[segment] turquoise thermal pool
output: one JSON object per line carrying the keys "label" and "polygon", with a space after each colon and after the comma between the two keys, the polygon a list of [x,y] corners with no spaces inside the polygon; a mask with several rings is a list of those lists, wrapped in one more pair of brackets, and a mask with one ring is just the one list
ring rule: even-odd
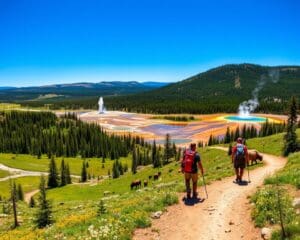
{"label": "turquoise thermal pool", "polygon": [[231,115],[233,116],[227,116],[223,118],[229,121],[236,122],[264,122],[268,119],[264,117],[250,116],[252,115],[246,116],[235,116]]}

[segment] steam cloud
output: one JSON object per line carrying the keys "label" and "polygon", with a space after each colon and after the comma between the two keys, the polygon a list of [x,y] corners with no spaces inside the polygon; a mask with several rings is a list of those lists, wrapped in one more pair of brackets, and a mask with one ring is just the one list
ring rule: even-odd
{"label": "steam cloud", "polygon": [[280,77],[280,73],[278,69],[271,69],[270,71],[269,69],[268,75],[261,75],[260,79],[256,87],[252,92],[252,98],[246,101],[242,102],[239,106],[238,110],[238,114],[242,117],[247,117],[259,106],[259,102],[258,97],[259,93],[263,88],[267,82],[269,80],[270,80],[274,83],[276,83],[278,82]]}

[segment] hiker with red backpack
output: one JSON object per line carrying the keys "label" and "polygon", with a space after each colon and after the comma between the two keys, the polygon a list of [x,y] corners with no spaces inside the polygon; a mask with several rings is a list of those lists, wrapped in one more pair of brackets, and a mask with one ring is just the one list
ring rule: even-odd
{"label": "hiker with red backpack", "polygon": [[248,151],[247,147],[243,144],[243,140],[240,136],[237,140],[237,144],[232,148],[232,162],[234,166],[236,175],[236,183],[242,183],[242,179],[244,171],[245,168],[248,163],[249,156],[248,155]]}
{"label": "hiker with red backpack", "polygon": [[203,176],[204,172],[199,153],[197,153],[196,149],[196,145],[197,144],[193,143],[190,146],[190,148],[185,150],[183,154],[183,157],[181,167],[181,171],[184,173],[185,177],[186,190],[187,194],[187,198],[190,199],[191,197],[191,192],[190,181],[192,180],[193,189],[193,193],[192,197],[197,199],[197,190],[198,172],[198,168],[199,168]]}

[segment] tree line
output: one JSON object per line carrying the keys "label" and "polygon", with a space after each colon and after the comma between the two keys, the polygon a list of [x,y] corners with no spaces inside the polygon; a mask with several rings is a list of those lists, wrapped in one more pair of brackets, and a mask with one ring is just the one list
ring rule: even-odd
{"label": "tree line", "polygon": [[49,158],[56,156],[75,157],[80,155],[82,158],[93,157],[101,157],[115,159],[126,156],[133,148],[137,144],[144,143],[144,140],[139,137],[133,137],[129,135],[117,136],[113,134],[109,135],[98,125],[85,123],[78,119],[73,115],[69,115],[59,118],[54,114],[49,112],[27,112],[13,111],[11,112],[0,112],[0,152],[6,153],[25,154],[37,155],[40,158],[42,154],[47,154]]}

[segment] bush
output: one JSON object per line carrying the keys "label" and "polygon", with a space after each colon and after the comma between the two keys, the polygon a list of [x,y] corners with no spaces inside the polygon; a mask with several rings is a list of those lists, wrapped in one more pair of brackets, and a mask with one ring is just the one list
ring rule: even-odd
{"label": "bush", "polygon": [[176,203],[178,203],[178,196],[174,193],[166,193],[166,194],[162,200],[164,206],[168,206],[172,205]]}
{"label": "bush", "polygon": [[280,193],[280,202],[282,210],[283,220],[285,224],[291,223],[295,216],[295,212],[292,206],[292,202],[289,196],[282,188],[278,188],[278,189],[274,186],[266,186],[265,188],[261,189],[253,196],[251,200],[255,205],[254,209],[252,213],[252,217],[254,218],[255,226],[262,227],[268,224],[280,224],[280,218],[278,206],[278,190]]}

